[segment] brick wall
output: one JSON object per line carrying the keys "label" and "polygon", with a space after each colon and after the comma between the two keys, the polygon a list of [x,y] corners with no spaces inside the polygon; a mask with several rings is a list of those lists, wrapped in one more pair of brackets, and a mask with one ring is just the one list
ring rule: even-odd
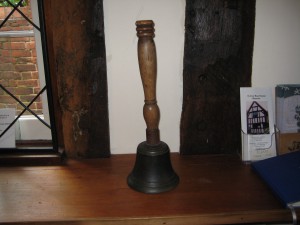
{"label": "brick wall", "polygon": [[[40,90],[37,67],[37,62],[34,37],[0,37],[0,83],[12,93],[26,105],[31,101]],[[12,30],[16,31],[23,30],[33,30],[32,26],[17,12],[14,13],[4,27],[0,28],[0,31],[8,31]],[[14,107],[19,112],[23,110],[22,106],[0,89],[0,108]],[[30,108],[32,110],[39,114],[42,113],[42,104],[40,98],[34,102]],[[9,7],[0,7],[0,24],[6,16],[13,9]],[[20,10],[31,19],[31,10],[30,5],[25,7],[21,7]]]}

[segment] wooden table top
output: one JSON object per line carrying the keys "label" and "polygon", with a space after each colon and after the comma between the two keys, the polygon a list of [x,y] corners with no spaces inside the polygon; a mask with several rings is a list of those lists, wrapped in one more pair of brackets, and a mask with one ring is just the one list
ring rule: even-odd
{"label": "wooden table top", "polygon": [[126,180],[133,167],[135,160],[135,155],[114,155],[109,158],[102,159],[68,160],[65,165],[59,166],[11,167],[0,167],[0,223],[7,222],[29,224],[34,223],[55,224],[140,224],[179,224],[210,224],[249,223],[264,222],[291,222],[292,218],[289,210],[285,209],[258,176],[252,170],[250,166],[242,163],[239,157],[231,155],[218,155],[184,156],[174,153],[171,157],[173,167],[180,178],[180,183],[174,190],[159,194],[145,194],[137,192],[129,188]]}

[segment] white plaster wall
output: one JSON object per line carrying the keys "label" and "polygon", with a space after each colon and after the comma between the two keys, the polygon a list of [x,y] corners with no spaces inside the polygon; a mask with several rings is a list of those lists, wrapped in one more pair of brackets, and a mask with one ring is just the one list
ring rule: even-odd
{"label": "white plaster wall", "polygon": [[278,84],[289,83],[300,83],[300,0],[256,0],[256,21],[253,64],[252,82],[252,86],[263,87],[274,87]]}
{"label": "white plaster wall", "polygon": [[[155,41],[157,50],[158,64],[157,97],[161,113],[160,129],[161,133],[161,139],[167,143],[173,152],[179,152],[179,130],[182,100],[182,82],[184,35],[185,0],[104,0],[104,12],[108,84],[109,110],[111,147],[112,154],[135,153],[137,145],[145,139],[145,124],[142,113],[144,99],[137,58],[137,40],[135,28],[135,20],[152,19],[155,23],[156,34]],[[270,87],[274,88],[277,83],[300,83],[300,0],[256,0],[256,21],[253,66],[252,86],[261,87]]]}
{"label": "white plaster wall", "polygon": [[157,98],[161,116],[159,127],[161,135],[161,140],[167,143],[172,151],[179,151],[179,131],[182,95],[183,46],[184,42],[184,36],[185,0],[104,0],[104,10],[105,32],[107,63],[108,86],[111,150],[112,154],[129,153],[135,153],[137,145],[141,142],[145,141],[146,135],[145,131],[146,127],[143,116],[144,95],[138,66],[137,51],[137,40],[135,22],[138,20],[150,19],[154,21],[156,35],[154,40],[156,45],[157,57]]}
{"label": "white plaster wall", "polygon": [[252,86],[257,87],[271,87],[273,91],[273,113],[275,116],[275,86],[278,84],[300,84],[300,4],[300,0],[256,0],[256,19],[255,36],[253,58]]}

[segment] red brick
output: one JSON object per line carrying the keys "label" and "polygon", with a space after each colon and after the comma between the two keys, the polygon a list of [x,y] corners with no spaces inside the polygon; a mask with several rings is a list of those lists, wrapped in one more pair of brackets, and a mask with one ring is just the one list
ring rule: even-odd
{"label": "red brick", "polygon": [[5,37],[0,37],[0,42],[7,42],[9,38]]}
{"label": "red brick", "polygon": [[17,11],[15,11],[12,16],[12,18],[16,18],[15,19],[19,18],[23,18],[23,16]]}
{"label": "red brick", "polygon": [[33,57],[37,57],[37,54],[35,49],[33,49],[31,53],[32,58]]}
{"label": "red brick", "polygon": [[27,102],[27,103],[31,102],[36,95],[22,95],[21,94],[20,99],[22,102]]}
{"label": "red brick", "polygon": [[13,71],[14,69],[14,65],[11,63],[3,63],[1,64],[0,65],[0,71]]}
{"label": "red brick", "polygon": [[16,50],[20,49],[24,49],[25,47],[25,43],[23,42],[12,42],[11,45],[11,49],[16,49]]}
{"label": "red brick", "polygon": [[34,90],[35,91],[32,93],[37,94],[40,92],[40,88],[33,88]]}
{"label": "red brick", "polygon": [[16,50],[25,49],[25,43],[23,42],[5,42],[7,43],[3,43],[3,48],[5,49],[9,49]]}
{"label": "red brick", "polygon": [[0,102],[3,103],[8,104],[12,104],[16,102],[16,100],[14,100],[11,96],[7,95],[0,95]]}
{"label": "red brick", "polygon": [[32,76],[32,72],[22,72],[21,74],[22,80],[30,79],[34,78]]}
{"label": "red brick", "polygon": [[18,84],[17,80],[11,80],[13,79],[9,80],[9,82],[8,86],[11,87],[17,87],[18,85],[16,84]]}
{"label": "red brick", "polygon": [[9,108],[17,108],[17,103],[13,104],[7,104],[6,107]]}
{"label": "red brick", "polygon": [[36,113],[37,114],[41,114],[42,108],[39,108],[39,104],[36,102],[32,104],[34,108],[29,107],[31,108],[30,109]]}
{"label": "red brick", "polygon": [[15,79],[19,80],[22,79],[22,76],[20,72],[14,72],[13,76],[14,78],[11,77],[11,79]]}
{"label": "red brick", "polygon": [[15,94],[15,92],[16,88],[14,87],[6,87],[7,90],[11,93]]}
{"label": "red brick", "polygon": [[2,44],[2,48],[8,50],[12,49],[11,48],[11,42],[6,42]]}
{"label": "red brick", "polygon": [[36,71],[35,71],[31,73],[32,75],[32,79],[39,79],[39,73]]}
{"label": "red brick", "polygon": [[5,18],[6,14],[5,13],[4,7],[1,7],[0,10],[0,18]]}
{"label": "red brick", "polygon": [[[0,68],[5,69],[13,69],[8,71],[0,71],[0,80],[1,84],[5,84],[8,90],[16,95],[17,97],[29,102],[33,97],[31,93],[33,92],[37,93],[40,89],[39,86],[37,67],[36,62],[35,39],[34,37],[19,37],[15,38],[0,38],[0,64],[1,62]],[[21,17],[18,12],[15,12],[11,18],[1,29],[2,31],[15,29],[16,30],[25,30],[32,29],[32,25],[31,25]],[[37,100],[34,104],[34,108],[38,108],[37,112],[41,112],[42,103]],[[21,7],[20,10],[26,14],[31,15],[30,7]],[[23,107],[18,104],[9,104],[4,107],[18,107],[19,112],[23,110]],[[9,67],[9,63],[18,63],[17,67],[10,65]],[[0,8],[0,12],[3,9],[9,9],[9,13],[11,10],[11,8],[7,8],[3,7],[5,8]],[[35,88],[30,88],[30,86],[35,86]],[[0,90],[0,94],[4,91]],[[25,47],[24,51],[21,50]],[[35,56],[32,59],[31,56]]]}
{"label": "red brick", "polygon": [[[29,95],[19,95],[18,97],[20,100],[21,101],[26,105],[27,105],[37,96],[33,94]],[[36,102],[35,100],[34,102]]]}
{"label": "red brick", "polygon": [[12,64],[16,63],[16,58],[10,57],[4,57],[0,56],[0,62],[3,63],[14,63]]}
{"label": "red brick", "polygon": [[32,39],[29,37],[16,37],[12,39],[16,42],[28,42]]}
{"label": "red brick", "polygon": [[[0,85],[1,83],[4,87],[9,86],[11,86],[9,84],[9,80],[5,79],[6,80],[3,79],[1,80],[0,81]],[[0,90],[2,90],[1,88]]]}
{"label": "red brick", "polygon": [[31,63],[36,64],[37,64],[37,57],[31,57]]}
{"label": "red brick", "polygon": [[12,71],[8,72],[0,72],[0,79],[10,79],[8,78],[14,74],[14,72]]}
{"label": "red brick", "polygon": [[18,58],[17,62],[20,64],[29,64],[27,63],[32,64],[37,64],[36,57],[21,57],[19,58]]}
{"label": "red brick", "polygon": [[[1,87],[0,89],[0,95],[4,95],[5,93],[5,92]],[[0,108],[1,108],[1,107],[0,106]]]}
{"label": "red brick", "polygon": [[35,101],[34,104],[33,102],[29,108],[33,111],[35,111],[37,109]]}
{"label": "red brick", "polygon": [[36,64],[34,60],[36,60],[34,58],[30,57],[20,57],[16,58],[16,63],[19,64],[26,64],[30,63],[31,64]]}
{"label": "red brick", "polygon": [[36,48],[35,43],[34,41],[30,41],[32,42],[27,42],[25,45],[26,49],[35,49]]}
{"label": "red brick", "polygon": [[28,95],[33,94],[33,88],[27,87],[17,87],[19,88],[15,88],[15,95]]}
{"label": "red brick", "polygon": [[13,71],[7,71],[3,72],[0,72],[0,79],[21,79],[21,74]]}
{"label": "red brick", "polygon": [[37,101],[36,103],[37,109],[43,109],[43,105],[41,101]]}
{"label": "red brick", "polygon": [[15,22],[10,23],[10,28],[11,26],[13,30],[21,30],[18,28],[18,24],[14,21]]}
{"label": "red brick", "polygon": [[11,51],[7,50],[5,50],[1,49],[0,51],[0,55],[4,57],[10,57],[11,55]]}
{"label": "red brick", "polygon": [[11,29],[11,27],[6,24],[1,28],[1,31],[10,31]]}
{"label": "red brick", "polygon": [[29,25],[29,23],[25,20],[19,20],[17,21],[16,21],[19,27],[24,29],[24,27],[28,27]]}
{"label": "red brick", "polygon": [[38,83],[37,80],[33,80],[33,79],[31,80],[19,80],[17,83],[19,88],[20,87],[38,87]]}
{"label": "red brick", "polygon": [[16,57],[31,57],[31,52],[26,50],[12,50],[11,52],[11,56]]}
{"label": "red brick", "polygon": [[35,71],[36,69],[36,65],[34,64],[17,64],[15,67],[16,71],[24,72],[29,71]]}
{"label": "red brick", "polygon": [[19,7],[19,8],[23,13],[24,14],[29,18],[31,18],[31,11],[29,6],[24,6],[26,7]]}

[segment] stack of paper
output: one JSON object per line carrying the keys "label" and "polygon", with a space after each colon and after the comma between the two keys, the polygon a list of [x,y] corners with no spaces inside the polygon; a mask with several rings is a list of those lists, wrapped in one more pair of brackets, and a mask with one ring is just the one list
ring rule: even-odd
{"label": "stack of paper", "polygon": [[15,148],[15,128],[14,126],[10,127],[6,132],[7,127],[8,128],[15,118],[15,115],[16,113],[14,108],[6,108],[4,109],[0,109],[0,136],[1,134],[0,141],[0,148]]}

